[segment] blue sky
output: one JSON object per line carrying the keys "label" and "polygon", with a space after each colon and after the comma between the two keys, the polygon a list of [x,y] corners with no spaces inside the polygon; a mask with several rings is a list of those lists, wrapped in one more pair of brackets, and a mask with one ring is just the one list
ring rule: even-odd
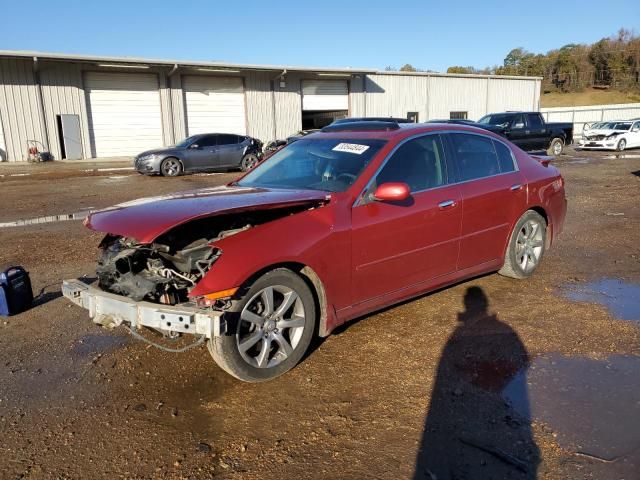
{"label": "blue sky", "polygon": [[361,67],[383,68],[388,65],[399,67],[408,62],[419,68],[445,71],[448,66],[458,65],[482,67],[501,64],[509,49],[520,46],[537,53],[571,43],[590,43],[613,34],[621,27],[640,30],[640,5],[638,1],[566,0],[523,2],[486,0],[468,1],[371,0],[360,2],[354,0],[242,1],[82,0],[0,0],[0,49],[45,51],[86,54],[164,58],[187,60],[212,60],[239,63],[279,64],[306,66]]}

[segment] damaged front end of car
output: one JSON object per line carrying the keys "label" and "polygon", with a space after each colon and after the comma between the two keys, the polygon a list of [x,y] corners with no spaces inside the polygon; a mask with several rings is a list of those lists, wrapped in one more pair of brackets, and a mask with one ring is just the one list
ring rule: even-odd
{"label": "damaged front end of car", "polygon": [[[231,299],[237,288],[195,296],[190,294],[212,269],[224,252],[215,243],[245,232],[257,226],[316,207],[327,200],[314,199],[230,212],[215,212],[211,215],[177,221],[174,225],[158,234],[145,234],[156,226],[157,222],[143,233],[134,223],[125,231],[120,222],[129,215],[126,209],[103,211],[102,222],[108,214],[112,229],[120,232],[106,234],[99,246],[99,256],[96,270],[97,282],[91,285],[80,279],[64,280],[62,288],[64,296],[87,310],[94,323],[110,328],[125,325],[138,337],[136,331],[143,327],[150,329],[166,338],[176,338],[186,333],[199,335],[201,340],[224,334],[227,328],[222,315],[231,304]],[[99,219],[89,217],[85,223],[91,228]],[[167,220],[158,213],[158,219]]]}

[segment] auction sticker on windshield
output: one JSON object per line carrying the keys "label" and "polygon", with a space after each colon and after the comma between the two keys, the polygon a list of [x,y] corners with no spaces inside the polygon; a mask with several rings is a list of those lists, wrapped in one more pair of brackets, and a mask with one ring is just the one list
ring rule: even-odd
{"label": "auction sticker on windshield", "polygon": [[370,148],[368,145],[355,144],[347,143],[340,143],[331,150],[342,152],[347,152],[360,155]]}

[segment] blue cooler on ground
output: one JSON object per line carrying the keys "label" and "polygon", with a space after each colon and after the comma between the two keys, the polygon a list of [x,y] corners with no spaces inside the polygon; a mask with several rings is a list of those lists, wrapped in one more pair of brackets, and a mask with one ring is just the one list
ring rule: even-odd
{"label": "blue cooler on ground", "polygon": [[30,280],[28,272],[23,268],[18,266],[8,268],[0,273],[0,316],[7,316],[19,313],[29,308],[33,301],[33,294]]}

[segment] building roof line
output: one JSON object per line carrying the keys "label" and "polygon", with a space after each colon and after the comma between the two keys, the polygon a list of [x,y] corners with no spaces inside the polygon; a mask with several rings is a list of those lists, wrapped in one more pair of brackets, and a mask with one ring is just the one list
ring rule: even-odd
{"label": "building roof line", "polygon": [[122,56],[108,56],[73,54],[33,51],[11,50],[0,50],[0,57],[29,58],[37,58],[44,60],[94,63],[105,63],[132,64],[132,69],[137,64],[156,66],[181,67],[234,69],[264,71],[315,72],[357,75],[362,74],[417,76],[480,78],[518,79],[539,80],[543,77],[476,74],[425,72],[384,71],[371,68],[352,68],[320,67],[277,65],[269,65],[247,64],[213,61],[201,61],[162,59]]}

